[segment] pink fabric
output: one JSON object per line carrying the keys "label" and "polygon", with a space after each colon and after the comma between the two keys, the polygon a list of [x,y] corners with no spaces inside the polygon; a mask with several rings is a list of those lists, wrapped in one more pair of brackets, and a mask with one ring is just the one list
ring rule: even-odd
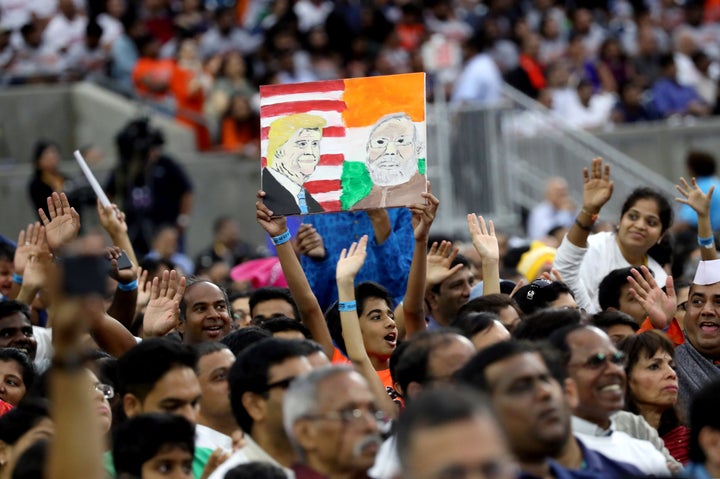
{"label": "pink fabric", "polygon": [[254,289],[268,286],[283,287],[288,287],[287,282],[282,271],[281,266],[277,257],[269,257],[248,261],[232,268],[230,275],[231,279],[236,282],[249,282]]}

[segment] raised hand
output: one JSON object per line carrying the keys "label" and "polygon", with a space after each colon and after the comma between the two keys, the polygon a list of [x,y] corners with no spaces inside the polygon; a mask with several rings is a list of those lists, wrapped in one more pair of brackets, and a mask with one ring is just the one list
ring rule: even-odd
{"label": "raised hand", "polygon": [[422,193],[422,197],[426,200],[426,204],[413,204],[408,207],[412,213],[412,222],[414,233],[415,241],[427,241],[430,229],[435,218],[439,205],[439,200],[433,194],[429,182],[427,184],[428,189],[428,193]]}
{"label": "raised hand", "polygon": [[151,287],[151,298],[146,308],[143,323],[143,338],[164,336],[177,326],[179,319],[179,305],[184,293],[186,281],[184,277],[178,278],[176,270],[169,271],[164,271],[161,279],[157,277],[153,279]]}
{"label": "raised hand", "polygon": [[134,267],[121,270],[118,269],[118,259],[122,254],[122,250],[116,246],[106,248],[106,254],[110,262],[109,276],[113,279],[122,284],[127,284],[132,282],[138,278],[137,274]]}
{"label": "raised hand", "polygon": [[682,176],[680,179],[680,185],[676,185],[676,188],[683,198],[676,197],[675,200],[680,203],[690,206],[697,213],[698,217],[709,217],[712,197],[715,187],[714,185],[710,187],[707,194],[702,192],[702,191],[697,184],[695,177],[691,178],[691,187],[687,182]]}
{"label": "raised hand", "polygon": [[17,247],[14,258],[14,269],[15,273],[22,276],[25,270],[27,262],[32,255],[37,255],[43,252],[49,252],[46,240],[45,229],[38,221],[32,224],[29,224],[26,230],[21,230],[18,237]]}
{"label": "raised hand", "polygon": [[464,265],[460,264],[450,267],[459,252],[459,248],[453,247],[452,242],[446,241],[442,241],[439,246],[437,242],[433,243],[427,255],[427,269],[426,282],[427,286],[432,286],[441,283],[461,269]]}
{"label": "raised hand", "polygon": [[296,244],[299,253],[317,259],[323,259],[325,256],[325,250],[323,238],[311,224],[302,223],[299,228],[296,237]]}
{"label": "raised hand", "polygon": [[139,280],[138,278],[137,302],[136,311],[140,312],[144,310],[151,298],[151,289],[152,283],[148,281],[148,271],[138,267]]}
{"label": "raised hand", "polygon": [[472,213],[467,215],[468,228],[471,236],[473,245],[483,261],[490,260],[499,261],[499,248],[492,219],[486,224],[484,218]]}
{"label": "raised hand", "polygon": [[666,282],[666,294],[656,282],[649,269],[644,265],[640,267],[640,272],[635,269],[631,270],[633,276],[628,276],[627,278],[631,285],[630,294],[641,304],[655,328],[660,329],[667,327],[673,319],[677,306],[677,300],[672,277],[668,276]]}
{"label": "raised hand", "polygon": [[256,211],[256,218],[261,227],[272,237],[280,235],[287,230],[286,218],[283,216],[278,216],[274,217],[272,212],[268,207],[264,205],[263,200],[266,194],[264,191],[260,190],[257,194]]}
{"label": "raised hand", "polygon": [[614,185],[610,178],[610,166],[607,164],[603,165],[603,160],[600,158],[593,159],[590,171],[585,167],[583,171],[583,180],[584,184],[583,191],[583,208],[590,214],[597,214],[604,205],[608,202],[611,197]]}
{"label": "raised hand", "polygon": [[564,282],[564,281],[561,275],[557,269],[553,268],[552,268],[550,272],[543,272],[540,276],[541,279],[544,279],[550,281]]}
{"label": "raised hand", "polygon": [[50,268],[54,267],[51,254],[47,251],[29,255],[25,268],[23,279],[23,287],[35,292],[47,286],[48,277]]}
{"label": "raised hand", "polygon": [[98,200],[97,203],[97,211],[100,222],[102,226],[113,239],[118,235],[127,233],[128,229],[125,219],[125,214],[120,210],[116,204],[112,204],[106,207]]}
{"label": "raised hand", "polygon": [[66,194],[62,193],[53,192],[51,196],[47,198],[47,202],[50,219],[42,209],[38,209],[38,213],[42,222],[45,227],[47,242],[51,250],[56,251],[76,238],[80,229],[80,217],[76,210],[70,206]]}
{"label": "raised hand", "polygon": [[343,279],[354,279],[366,260],[366,250],[368,238],[367,235],[363,235],[358,242],[353,242],[349,249],[344,248],[341,252],[336,268],[336,277],[338,280]]}

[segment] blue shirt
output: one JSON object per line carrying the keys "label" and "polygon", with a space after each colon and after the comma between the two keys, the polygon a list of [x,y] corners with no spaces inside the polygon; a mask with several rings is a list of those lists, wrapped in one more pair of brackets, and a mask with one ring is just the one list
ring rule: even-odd
{"label": "blue shirt", "polygon": [[370,218],[365,211],[339,213],[308,216],[304,223],[312,224],[323,238],[326,254],[324,259],[316,260],[303,255],[301,259],[302,266],[312,289],[315,294],[322,309],[327,309],[337,298],[337,285],[335,276],[336,266],[341,250],[350,246],[352,242],[357,241],[364,235],[368,235],[367,257],[356,278],[356,284],[365,281],[374,281],[385,287],[397,303],[404,297],[414,249],[414,238],[410,211],[406,208],[386,209],[389,216],[392,231],[388,238],[379,246],[375,239],[374,231]]}
{"label": "blue shirt", "polygon": [[685,467],[681,477],[685,478],[698,479],[712,479],[709,473],[703,464],[697,463],[688,463]]}
{"label": "blue shirt", "polygon": [[[706,194],[711,187],[715,186],[715,191],[711,200],[711,206],[710,210],[711,218],[711,226],[713,231],[720,231],[720,178],[713,176],[708,176],[704,177],[700,177],[696,179],[699,188]],[[696,228],[698,224],[697,212],[687,205],[682,205],[679,211],[678,220],[688,224]]]}
{"label": "blue shirt", "polygon": [[653,101],[659,113],[666,117],[675,114],[686,114],[689,106],[694,101],[704,103],[698,94],[693,88],[681,85],[674,80],[665,78],[661,78],[653,85],[652,89]]}
{"label": "blue shirt", "polygon": [[584,463],[581,471],[598,475],[593,477],[623,478],[626,477],[641,477],[644,475],[639,469],[632,465],[627,463],[613,460],[605,456],[598,452],[584,446],[582,442],[576,438],[576,440],[582,452]]}

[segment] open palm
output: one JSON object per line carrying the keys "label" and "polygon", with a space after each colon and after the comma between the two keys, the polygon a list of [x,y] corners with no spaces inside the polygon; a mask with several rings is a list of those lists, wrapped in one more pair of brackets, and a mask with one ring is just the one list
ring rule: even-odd
{"label": "open palm", "polygon": [[47,202],[50,219],[42,209],[37,210],[45,228],[45,232],[48,244],[51,250],[55,251],[76,238],[80,229],[80,217],[76,210],[69,205],[69,202],[65,193],[59,193],[54,192],[51,197],[48,197]]}
{"label": "open palm", "polygon": [[336,278],[354,278],[362,267],[366,258],[366,249],[368,238],[365,234],[358,243],[353,243],[348,250],[344,249],[341,252],[336,268]]}
{"label": "open palm", "polygon": [[584,169],[583,206],[592,210],[588,213],[596,213],[611,199],[614,184],[610,179],[610,166],[606,164],[604,166],[602,158],[593,159],[590,171]]}

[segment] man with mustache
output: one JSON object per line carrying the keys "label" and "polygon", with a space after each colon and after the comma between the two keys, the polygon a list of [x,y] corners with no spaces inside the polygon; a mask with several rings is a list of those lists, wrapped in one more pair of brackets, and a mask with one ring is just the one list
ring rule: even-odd
{"label": "man with mustache", "polygon": [[367,477],[367,470],[372,466],[381,443],[380,427],[386,423],[384,414],[377,408],[374,395],[364,378],[348,366],[332,366],[315,370],[294,380],[286,394],[283,403],[283,415],[285,430],[296,450],[300,451],[303,463],[292,466],[296,479],[314,479],[352,477],[356,478]]}
{"label": "man with mustache", "polygon": [[320,160],[320,141],[322,137],[322,129],[327,122],[319,116],[302,113],[290,115],[275,120],[271,123],[268,135],[267,166],[262,171],[262,188],[265,192],[264,202],[275,215],[285,215],[315,213],[325,211],[303,186],[308,179],[314,172]]}
{"label": "man with mustache", "polygon": [[368,195],[353,205],[352,209],[384,208],[388,206],[396,206],[407,205],[418,202],[420,193],[425,191],[425,177],[418,170],[418,155],[421,149],[418,141],[416,128],[409,116],[404,113],[394,113],[381,118],[375,125],[370,133],[366,149],[366,165],[374,186]]}

